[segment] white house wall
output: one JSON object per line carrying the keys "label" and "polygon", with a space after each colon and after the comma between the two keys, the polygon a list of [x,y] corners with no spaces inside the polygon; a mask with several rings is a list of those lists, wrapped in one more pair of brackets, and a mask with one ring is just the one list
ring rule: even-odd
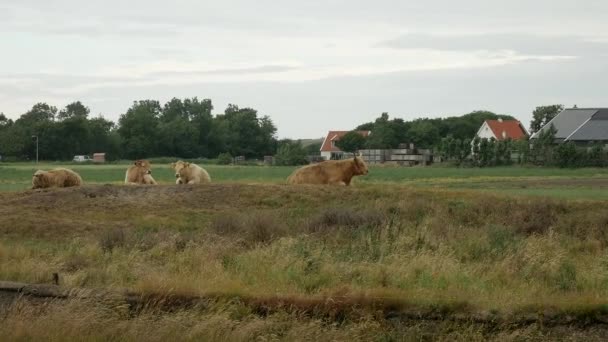
{"label": "white house wall", "polygon": [[484,122],[477,133],[477,136],[482,139],[484,138],[488,139],[495,138],[496,140],[496,137],[493,132],[492,130],[487,123],[488,122]]}

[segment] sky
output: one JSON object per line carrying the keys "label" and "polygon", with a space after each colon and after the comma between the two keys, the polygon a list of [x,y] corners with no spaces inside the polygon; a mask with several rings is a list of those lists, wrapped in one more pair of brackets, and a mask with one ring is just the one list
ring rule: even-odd
{"label": "sky", "polygon": [[212,98],[215,113],[222,113],[228,104],[254,108],[273,119],[280,138],[315,138],[324,136],[328,130],[349,130],[362,123],[372,121],[383,112],[409,120],[421,117],[443,117],[460,115],[476,110],[487,110],[515,116],[527,127],[535,106],[554,104],[583,107],[608,107],[605,88],[608,74],[608,1],[601,0],[490,0],[374,0],[274,1],[128,0],[85,1],[65,0],[0,0],[0,111],[14,120],[38,102],[46,102],[60,108],[78,99],[89,107],[92,113],[116,121],[135,100],[154,99],[164,102],[174,97]]}

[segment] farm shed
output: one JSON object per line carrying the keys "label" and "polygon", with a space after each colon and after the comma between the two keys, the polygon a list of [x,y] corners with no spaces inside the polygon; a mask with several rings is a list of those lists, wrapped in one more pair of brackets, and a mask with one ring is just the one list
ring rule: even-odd
{"label": "farm shed", "polygon": [[[428,149],[417,149],[411,143],[408,148],[388,149],[376,149],[360,150],[359,152],[364,160],[369,164],[374,164],[389,163],[407,166],[417,165],[419,164],[426,165],[430,164],[433,160],[432,150]],[[404,145],[399,147],[405,147]]]}
{"label": "farm shed", "polygon": [[595,142],[599,142],[608,143],[608,108],[570,108],[562,111],[538,131],[529,138],[532,140],[538,138],[539,134],[553,125],[557,131],[555,135],[555,143],[559,143],[571,141],[580,144],[587,144]]}
{"label": "farm shed", "polygon": [[106,153],[94,153],[93,156],[93,162],[98,163],[105,163],[106,159]]}

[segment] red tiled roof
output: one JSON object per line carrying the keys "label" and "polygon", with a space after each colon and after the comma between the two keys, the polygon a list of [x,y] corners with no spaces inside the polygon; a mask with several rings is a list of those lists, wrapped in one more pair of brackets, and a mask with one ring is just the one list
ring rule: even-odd
{"label": "red tiled roof", "polygon": [[[336,147],[332,147],[332,141],[337,141],[347,133],[350,131],[329,131],[321,147],[320,151],[323,152],[331,151],[332,152],[338,152],[342,151],[340,149]],[[371,131],[358,131],[358,134],[359,133],[365,137],[369,136],[370,132]]]}
{"label": "red tiled roof", "polygon": [[486,120],[486,122],[493,132],[497,140],[504,140],[510,138],[514,140],[518,140],[524,138],[527,134],[522,124],[517,120],[501,120],[503,121],[495,120]]}

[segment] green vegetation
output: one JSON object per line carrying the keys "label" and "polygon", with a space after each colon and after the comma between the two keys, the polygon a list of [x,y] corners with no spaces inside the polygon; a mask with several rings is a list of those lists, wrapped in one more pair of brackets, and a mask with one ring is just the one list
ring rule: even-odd
{"label": "green vegetation", "polygon": [[309,163],[307,157],[307,151],[299,141],[284,140],[279,142],[279,146],[274,161],[275,165],[283,166],[300,165],[304,165]]}
{"label": "green vegetation", "polygon": [[[206,186],[102,186],[15,194],[0,193],[3,206],[0,221],[0,279],[39,283],[51,282],[53,272],[59,272],[61,285],[71,287],[128,288],[145,293],[211,296],[204,306],[163,313],[152,306],[142,312],[131,312],[121,301],[106,301],[53,303],[52,310],[39,310],[25,302],[8,312],[0,331],[2,339],[80,336],[103,339],[122,333],[132,337],[171,338],[185,333],[193,339],[231,336],[237,340],[264,338],[288,339],[324,333],[321,339],[401,339],[423,335],[432,338],[467,340],[504,337],[512,333],[524,338],[565,334],[593,335],[595,330],[559,330],[511,323],[541,312],[556,322],[572,318],[589,323],[604,311],[608,280],[605,270],[608,241],[604,230],[608,217],[603,202],[591,203],[502,196],[471,191],[429,190],[394,184],[365,184],[355,187],[292,186],[269,184],[217,184]],[[495,314],[500,324],[489,319],[476,322],[465,317],[483,317]],[[460,321],[436,321],[429,317],[453,317],[461,317]],[[147,331],[144,322],[153,322]],[[556,175],[568,170],[553,170]]]}
{"label": "green vegetation", "polygon": [[389,119],[388,113],[383,113],[373,122],[363,124],[358,126],[356,130],[370,130],[371,134],[366,142],[366,147],[374,149],[397,148],[400,143],[414,143],[417,147],[426,148],[440,147],[442,138],[450,137],[460,141],[469,140],[473,138],[481,125],[485,120],[501,118],[507,120],[515,119],[511,116],[507,115],[500,115],[487,111],[476,111],[459,117],[437,118],[422,118],[408,121],[398,118]]}
{"label": "green vegetation", "polygon": [[39,154],[41,160],[71,160],[74,155],[90,155],[95,152],[106,152],[108,159],[114,160],[124,158],[134,159],[164,156],[179,156],[183,158],[216,157],[221,153],[229,153],[234,156],[258,157],[275,154],[276,148],[276,128],[268,116],[258,116],[257,110],[229,105],[222,114],[212,115],[213,105],[210,99],[199,100],[195,97],[182,100],[175,98],[163,105],[154,100],[137,101],[121,115],[117,124],[100,117],[90,118],[88,107],[78,101],[70,104],[64,109],[58,112],[56,107],[43,103],[37,104],[15,121],[8,119],[0,113],[0,155],[6,160],[36,160],[36,136],[39,143]]}
{"label": "green vegetation", "polygon": [[[472,190],[505,194],[543,196],[577,199],[608,199],[607,185],[608,169],[598,168],[568,169],[557,168],[521,167],[469,168],[439,167],[416,167],[410,168],[388,167],[371,167],[371,171],[367,176],[359,177],[355,180],[355,184],[402,184],[419,188],[428,188]],[[42,163],[38,167],[33,163],[8,163],[0,164],[0,191],[17,191],[31,187],[31,176],[38,169],[49,169],[57,167],[68,167],[79,173],[87,184],[123,184],[125,171],[129,164],[125,162],[116,164],[95,165]],[[243,166],[200,164],[208,170],[214,182],[228,183],[283,183],[296,167],[290,166]],[[168,165],[176,159],[163,159],[153,165],[153,177],[162,184],[174,184],[174,174]]]}

